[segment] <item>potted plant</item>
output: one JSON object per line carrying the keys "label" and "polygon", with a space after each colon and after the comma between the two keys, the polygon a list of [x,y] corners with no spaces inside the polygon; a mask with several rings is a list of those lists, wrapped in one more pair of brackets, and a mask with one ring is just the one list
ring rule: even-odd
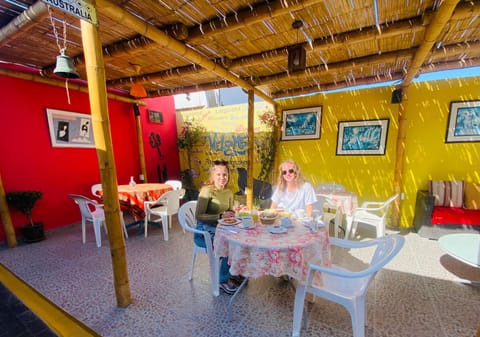
{"label": "potted plant", "polygon": [[21,232],[25,242],[29,243],[41,241],[45,238],[44,234],[43,223],[39,222],[34,222],[32,218],[32,211],[37,201],[42,198],[42,193],[38,191],[15,191],[13,192],[8,192],[6,195],[6,199],[8,203],[16,209],[24,214],[28,218],[29,223],[24,225],[20,227],[20,232]]}

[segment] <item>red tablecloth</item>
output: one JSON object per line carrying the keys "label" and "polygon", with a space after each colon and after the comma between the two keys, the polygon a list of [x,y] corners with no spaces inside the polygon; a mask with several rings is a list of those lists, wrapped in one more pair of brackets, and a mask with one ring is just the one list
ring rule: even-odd
{"label": "red tablecloth", "polygon": [[158,199],[164,193],[173,189],[171,185],[156,183],[149,183],[145,184],[136,184],[134,188],[129,185],[118,185],[118,194],[121,207],[132,212],[135,218],[139,219],[143,219],[145,217],[144,206],[144,201],[153,201]]}

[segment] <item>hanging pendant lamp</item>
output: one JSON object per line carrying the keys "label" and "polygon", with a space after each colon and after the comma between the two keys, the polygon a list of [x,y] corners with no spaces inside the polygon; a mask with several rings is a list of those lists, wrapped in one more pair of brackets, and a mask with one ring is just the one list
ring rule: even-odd
{"label": "hanging pendant lamp", "polygon": [[[305,70],[306,66],[306,51],[302,45],[298,45],[288,48],[288,71],[291,73]],[[297,44],[298,42],[298,31],[303,25],[303,21],[297,20],[292,23],[292,28],[297,30]]]}
{"label": "hanging pendant lamp", "polygon": [[[146,90],[142,84],[138,82],[135,82],[131,87],[129,92],[131,96],[138,98],[143,98],[148,96]],[[141,66],[137,64],[133,64],[134,68],[135,66],[136,74],[138,75],[141,69]]]}

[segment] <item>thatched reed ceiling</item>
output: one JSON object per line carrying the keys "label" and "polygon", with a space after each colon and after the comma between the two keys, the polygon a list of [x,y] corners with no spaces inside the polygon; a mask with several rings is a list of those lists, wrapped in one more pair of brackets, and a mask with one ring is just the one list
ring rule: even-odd
{"label": "thatched reed ceiling", "polygon": [[[234,86],[238,85],[248,89],[255,88],[255,93],[274,98],[296,95],[362,84],[399,80],[409,82],[420,73],[446,69],[476,66],[480,64],[480,1],[380,0],[310,0],[300,1],[286,0],[274,1],[228,0],[224,1],[186,0],[96,0],[100,35],[103,48],[107,86],[127,93],[133,82],[140,81],[152,97]],[[44,2],[31,0],[1,0],[0,5],[0,61],[22,65],[35,69],[44,76],[57,78],[52,73],[59,50],[52,26],[52,18],[61,44],[63,44],[63,21],[66,25],[67,54],[73,58],[82,79],[86,79],[79,19],[54,8],[49,12]],[[288,48],[300,44],[306,49],[306,70],[290,73],[287,66]],[[302,29],[292,29],[292,23],[296,20],[303,20]],[[141,65],[138,75],[133,64]]]}

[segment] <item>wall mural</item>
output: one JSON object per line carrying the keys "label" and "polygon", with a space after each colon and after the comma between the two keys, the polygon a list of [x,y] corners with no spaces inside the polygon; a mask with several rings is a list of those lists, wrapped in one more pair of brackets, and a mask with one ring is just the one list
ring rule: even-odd
{"label": "wall mural", "polygon": [[[246,172],[248,164],[248,130],[247,126],[248,108],[247,104],[186,111],[179,112],[181,120],[177,121],[180,146],[180,159],[182,171],[185,176],[185,171],[194,180],[194,184],[199,187],[207,179],[211,162],[217,159],[224,159],[229,162],[230,174],[230,188],[239,195],[244,193],[246,176],[239,173]],[[254,154],[254,177],[259,178],[259,173],[263,171],[264,153],[272,153],[264,150],[261,157],[258,153],[258,149],[269,145],[266,139],[270,139],[271,128],[263,124],[262,116],[268,111],[268,116],[272,115],[270,104],[262,102],[255,104],[254,130],[255,134]],[[189,151],[184,144],[188,139],[188,131],[202,130],[202,136]],[[254,189],[254,195],[263,198],[270,193],[271,184],[267,182],[266,191],[259,179],[256,179],[258,189]]]}

